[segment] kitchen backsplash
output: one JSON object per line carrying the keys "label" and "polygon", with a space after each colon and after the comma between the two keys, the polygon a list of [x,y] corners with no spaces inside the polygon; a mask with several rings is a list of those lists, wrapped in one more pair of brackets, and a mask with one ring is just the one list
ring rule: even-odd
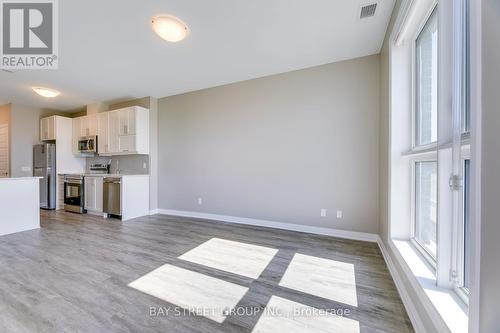
{"label": "kitchen backsplash", "polygon": [[110,173],[118,173],[127,174],[149,174],[149,155],[121,155],[123,156],[99,157],[86,157],[86,171],[90,173],[90,165],[96,163],[103,163],[107,164],[111,161]]}

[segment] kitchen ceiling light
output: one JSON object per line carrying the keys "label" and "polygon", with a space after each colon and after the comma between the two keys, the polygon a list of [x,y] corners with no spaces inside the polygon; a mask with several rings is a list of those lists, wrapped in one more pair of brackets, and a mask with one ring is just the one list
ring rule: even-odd
{"label": "kitchen ceiling light", "polygon": [[47,88],[41,87],[33,87],[32,90],[41,96],[48,98],[52,98],[56,97],[61,94],[60,93],[59,91]]}
{"label": "kitchen ceiling light", "polygon": [[189,30],[186,24],[179,19],[173,16],[169,15],[161,15],[153,17],[152,22],[152,29],[163,39],[170,42],[178,42],[186,38],[189,33]]}

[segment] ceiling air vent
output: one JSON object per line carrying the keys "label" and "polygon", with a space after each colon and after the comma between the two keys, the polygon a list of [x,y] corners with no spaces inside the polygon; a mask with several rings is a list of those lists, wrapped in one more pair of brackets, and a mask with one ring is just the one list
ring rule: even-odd
{"label": "ceiling air vent", "polygon": [[373,4],[366,5],[361,7],[360,18],[361,19],[365,18],[372,17],[375,15],[376,7],[377,7],[377,3],[373,3]]}

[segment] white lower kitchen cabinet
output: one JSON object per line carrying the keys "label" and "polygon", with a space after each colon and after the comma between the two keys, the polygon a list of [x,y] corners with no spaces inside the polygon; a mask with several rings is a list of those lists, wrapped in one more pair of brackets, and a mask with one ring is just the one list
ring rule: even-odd
{"label": "white lower kitchen cabinet", "polygon": [[90,213],[103,214],[103,177],[99,177],[85,176],[84,181],[85,185],[84,196],[84,208]]}
{"label": "white lower kitchen cabinet", "polygon": [[149,175],[123,175],[121,183],[121,195],[122,221],[124,221],[143,216],[149,215]]}
{"label": "white lower kitchen cabinet", "polygon": [[[121,216],[122,221],[124,221],[143,216],[149,215],[149,175],[128,175],[105,174],[101,175],[85,175],[84,180],[84,206],[88,213],[101,215],[109,213],[104,206],[110,206],[109,202],[113,201],[113,208],[108,207],[112,213],[111,214]],[[105,184],[105,178],[113,179],[113,185]],[[108,199],[108,204],[103,204]],[[113,186],[112,190],[109,186]],[[106,191],[105,186],[108,186]]]}

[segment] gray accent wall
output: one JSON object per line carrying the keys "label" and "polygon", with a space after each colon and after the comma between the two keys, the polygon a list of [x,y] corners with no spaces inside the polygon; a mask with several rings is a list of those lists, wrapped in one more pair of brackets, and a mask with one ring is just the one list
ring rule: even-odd
{"label": "gray accent wall", "polygon": [[[379,232],[379,185],[379,55],[365,57],[169,97],[159,99],[159,208],[217,214],[372,233]],[[336,210],[343,210],[343,218],[336,219]],[[327,217],[320,217],[321,208],[327,209]],[[202,205],[198,205],[198,197],[203,199]]]}

